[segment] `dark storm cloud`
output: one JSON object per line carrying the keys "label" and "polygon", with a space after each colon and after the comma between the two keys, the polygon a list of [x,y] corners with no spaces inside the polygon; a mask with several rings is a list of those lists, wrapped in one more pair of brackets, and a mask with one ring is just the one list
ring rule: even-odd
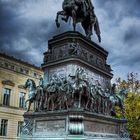
{"label": "dark storm cloud", "polygon": [[[22,3],[24,5],[21,5],[21,1],[20,2],[16,1],[1,1],[0,4],[0,51],[16,57],[28,61],[32,63],[37,64],[41,63],[41,61],[42,60],[38,59],[40,54],[42,56],[43,51],[43,47],[47,44],[47,31],[43,29],[48,28],[48,24],[47,20],[42,19],[41,21],[37,20],[33,21],[32,22],[28,16],[26,18],[26,12],[25,10],[29,8],[26,8],[26,3]],[[22,10],[19,9],[21,8]]]}
{"label": "dark storm cloud", "polygon": [[113,18],[113,14],[114,15],[118,14],[119,11],[121,13],[120,17],[125,16],[131,16],[129,15],[136,16],[140,16],[140,11],[139,9],[140,5],[140,1],[138,0],[129,1],[127,0],[100,0],[95,2],[98,4],[96,5],[106,10],[111,17]]}
{"label": "dark storm cloud", "polygon": [[131,43],[135,43],[134,44],[139,42],[140,36],[140,31],[139,27],[135,26],[130,26],[125,33],[124,38],[124,42],[125,42],[129,45],[131,45]]}
{"label": "dark storm cloud", "polygon": [[111,65],[112,65],[112,69],[114,70],[115,77],[119,76],[119,75],[124,77],[124,75],[131,71],[138,72],[140,76],[139,70],[140,72],[140,48],[139,43],[140,45],[140,38],[139,40],[140,34],[140,11],[139,9],[140,5],[140,1],[138,0],[129,1],[127,0],[97,0],[99,1],[93,0],[95,4],[95,10],[100,22],[101,29],[102,33],[102,46],[104,47],[110,52],[108,60]]}
{"label": "dark storm cloud", "polygon": [[[0,51],[32,63],[38,65],[42,64],[43,58],[43,54],[47,49],[47,41],[55,35],[72,29],[72,26],[63,22],[61,22],[61,27],[57,30],[54,20],[55,20],[56,12],[62,9],[61,4],[63,0],[28,0],[30,1],[22,0],[0,0]],[[124,75],[127,71],[129,72],[134,71],[138,72],[140,69],[140,48],[139,46],[140,42],[139,38],[140,34],[140,9],[139,11],[140,4],[140,0],[127,1],[129,0],[92,0],[94,5],[96,14],[99,20],[102,36],[102,42],[100,45],[106,49],[110,52],[108,62],[112,65],[114,72],[116,76],[120,75]],[[82,29],[78,24],[77,30],[83,33]],[[92,39],[97,43],[97,39],[94,34]]]}

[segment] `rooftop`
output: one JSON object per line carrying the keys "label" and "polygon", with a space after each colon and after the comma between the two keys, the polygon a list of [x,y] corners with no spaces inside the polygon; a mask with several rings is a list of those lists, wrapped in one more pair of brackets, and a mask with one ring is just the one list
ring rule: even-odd
{"label": "rooftop", "polygon": [[33,64],[31,64],[20,59],[18,59],[12,56],[5,54],[7,53],[1,53],[0,51],[0,57],[1,57],[15,61],[22,64],[33,68],[38,70],[42,70],[41,67],[39,67]]}

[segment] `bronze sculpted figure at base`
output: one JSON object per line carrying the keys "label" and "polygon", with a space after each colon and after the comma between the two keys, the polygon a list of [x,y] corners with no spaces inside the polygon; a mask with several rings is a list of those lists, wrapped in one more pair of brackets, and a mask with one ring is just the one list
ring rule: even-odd
{"label": "bronze sculpted figure at base", "polygon": [[80,68],[77,68],[76,72],[75,70],[75,75],[71,75],[70,74],[68,78],[64,77],[61,77],[56,75],[52,76],[49,82],[46,87],[44,87],[42,78],[40,79],[39,86],[36,86],[34,81],[30,79],[27,80],[25,84],[25,88],[28,88],[29,94],[29,100],[28,98],[25,104],[26,105],[28,101],[29,103],[27,111],[31,110],[30,109],[31,103],[34,103],[34,111],[38,112],[39,111],[46,111],[65,110],[76,108],[83,109],[88,111],[106,115],[111,115],[115,116],[116,115],[115,110],[115,106],[119,106],[122,112],[122,113],[124,117],[124,99],[126,95],[127,97],[128,91],[129,90],[123,89],[117,93],[115,93],[115,85],[113,84],[111,92],[109,89],[103,89],[101,85],[97,79],[94,83],[90,82],[86,77],[86,74],[84,70]]}
{"label": "bronze sculpted figure at base", "polygon": [[109,99],[111,102],[111,112],[113,116],[116,116],[115,107],[115,106],[119,106],[120,107],[124,118],[125,118],[124,112],[125,114],[124,100],[125,98],[128,94],[128,89],[123,89],[119,92],[117,94],[116,90],[116,86],[117,85],[113,84],[111,94],[109,97]]}
{"label": "bronze sculpted figure at base", "polygon": [[91,35],[93,34],[92,32],[93,26],[95,31],[95,32],[98,38],[99,42],[101,42],[100,29],[98,20],[94,12],[94,8],[91,2],[91,0],[64,0],[63,5],[62,3],[63,10],[58,12],[57,11],[56,24],[58,28],[60,25],[60,23],[58,21],[60,14],[62,17],[61,19],[65,21],[66,22],[68,22],[68,19],[71,18],[73,19],[73,26],[74,32],[76,29],[76,25],[79,21],[80,22],[82,26],[85,31],[86,37],[89,39],[91,39]]}

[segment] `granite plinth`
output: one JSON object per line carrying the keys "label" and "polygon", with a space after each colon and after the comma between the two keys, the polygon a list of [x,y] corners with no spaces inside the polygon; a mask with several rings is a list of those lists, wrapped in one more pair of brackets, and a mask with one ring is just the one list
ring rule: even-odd
{"label": "granite plinth", "polygon": [[32,128],[29,134],[22,134],[21,139],[22,140],[73,140],[94,140],[98,139],[107,140],[121,140],[125,139],[126,140],[130,138],[121,138],[121,130],[123,127],[127,122],[125,119],[119,119],[108,116],[106,116],[99,114],[89,112],[81,110],[69,110],[67,111],[62,111],[48,112],[26,113],[24,115],[25,121],[33,122],[32,123]]}

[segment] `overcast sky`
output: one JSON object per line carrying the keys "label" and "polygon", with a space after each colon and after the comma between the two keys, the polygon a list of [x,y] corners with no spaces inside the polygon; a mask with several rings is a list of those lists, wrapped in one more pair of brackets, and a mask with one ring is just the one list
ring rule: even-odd
{"label": "overcast sky", "polygon": [[[43,54],[47,49],[47,44],[48,40],[52,38],[52,36],[65,31],[71,30],[72,28],[69,24],[67,25],[63,22],[61,28],[57,29],[54,21],[56,16],[56,12],[62,9],[61,5],[63,0],[0,0],[0,52],[3,52],[9,55],[11,55],[33,64],[40,66],[43,61]],[[140,76],[140,0],[91,0],[95,8],[95,12],[98,18],[100,24],[102,40],[101,46],[105,48],[109,53],[108,59],[108,63],[112,66],[114,78],[120,76],[124,78],[130,72],[137,72]],[[93,36],[92,40],[98,43],[97,38]],[[82,32],[82,28],[78,25],[78,30]]]}

